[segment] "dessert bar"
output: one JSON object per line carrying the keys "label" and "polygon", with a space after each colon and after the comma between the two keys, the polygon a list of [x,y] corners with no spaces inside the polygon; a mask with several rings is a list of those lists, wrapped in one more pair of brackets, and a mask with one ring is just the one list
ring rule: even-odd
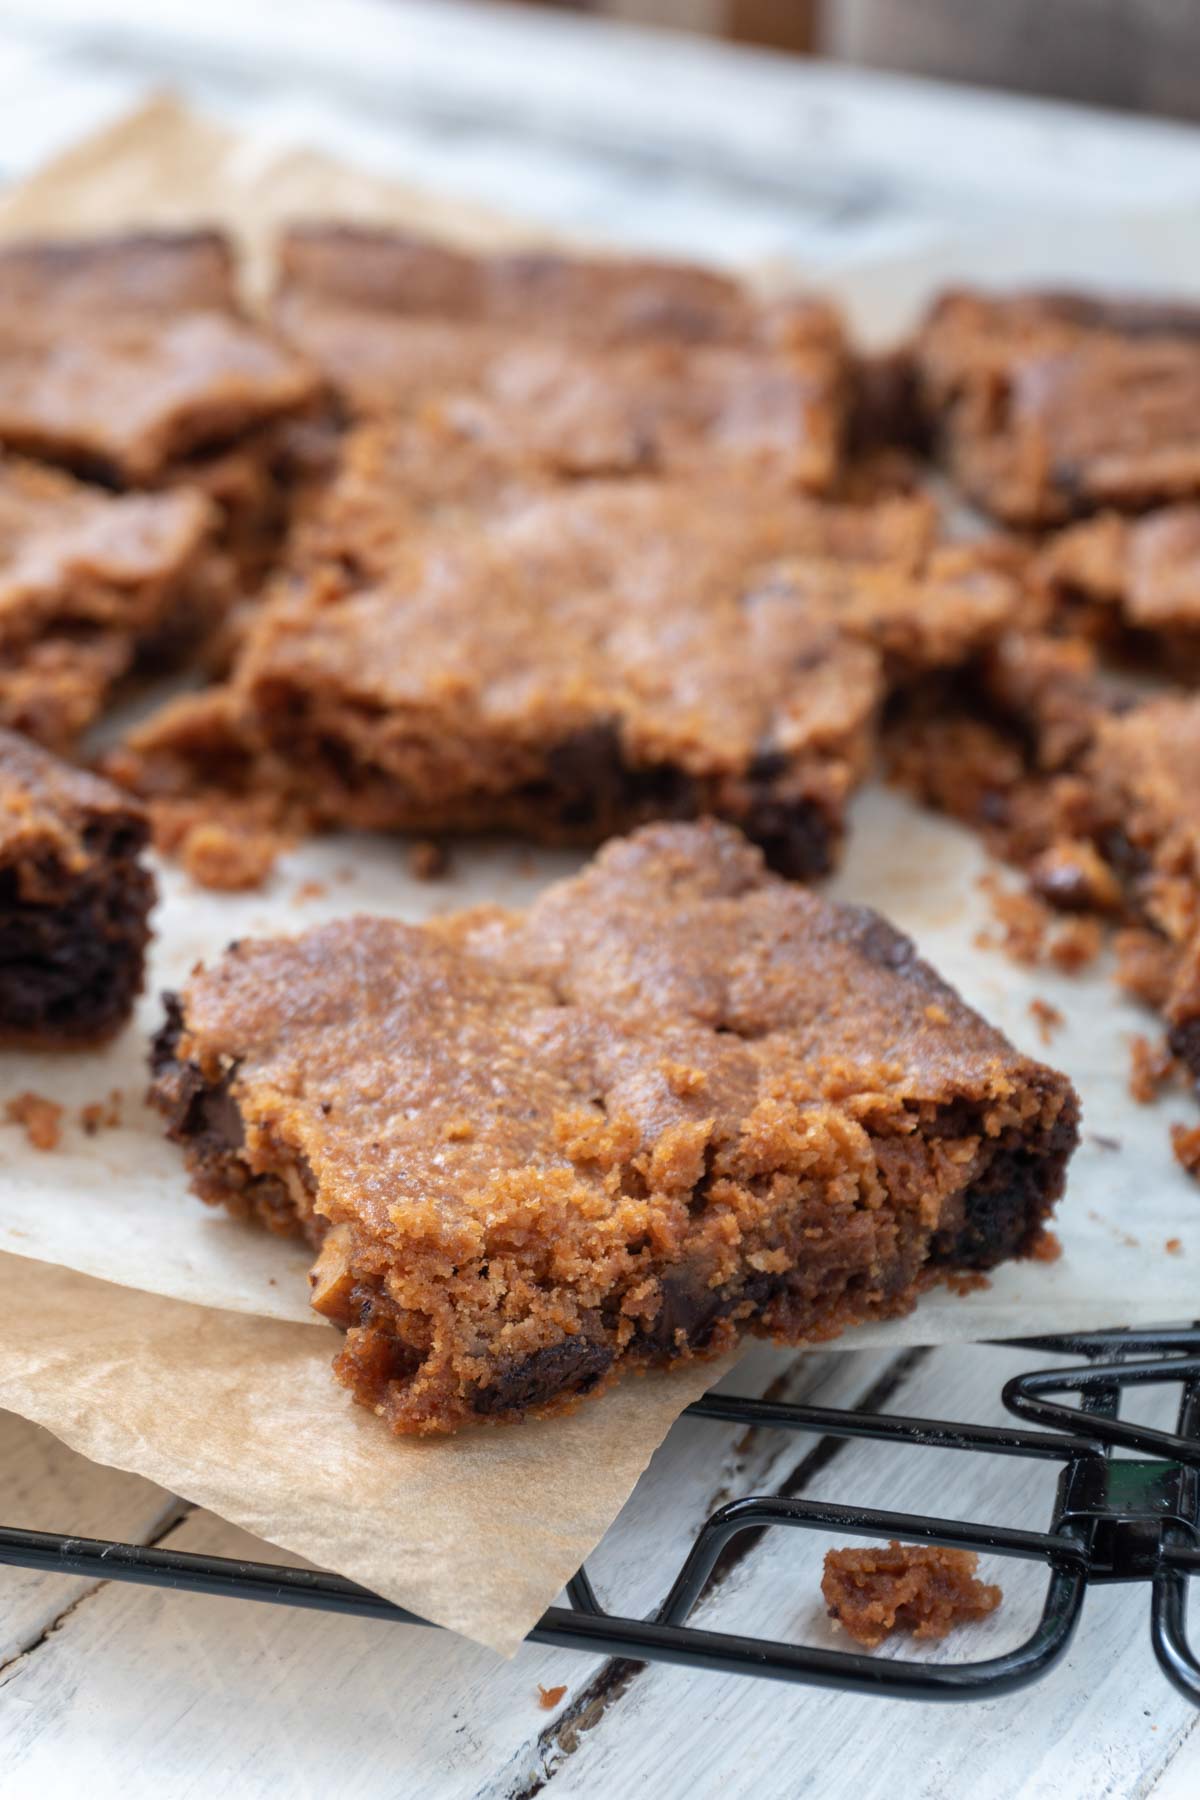
{"label": "dessert bar", "polygon": [[345,227],[310,227],[284,235],[275,316],[279,329],[325,373],[346,411],[355,416],[443,409],[455,423],[569,475],[680,472],[715,461],[776,470],[781,477],[818,492],[830,489],[840,472],[848,394],[848,360],[837,315],[822,302],[810,299],[762,300],[728,278],[695,268],[618,260],[600,261],[541,255],[472,257],[417,238]]}
{"label": "dessert bar", "polygon": [[100,712],[115,687],[137,661],[160,656],[211,631],[232,603],[232,584],[227,560],[217,546],[215,510],[198,492],[182,488],[168,493],[115,495],[77,481],[64,473],[0,455],[0,724],[19,729],[56,749],[68,748]]}
{"label": "dessert bar", "polygon": [[310,407],[319,392],[319,378],[300,357],[242,315],[236,303],[229,250],[218,234],[161,234],[71,243],[15,244],[0,249],[0,444],[116,486],[157,485],[178,478],[181,468]]}
{"label": "dessert bar", "polygon": [[1089,636],[1108,650],[1175,674],[1193,674],[1200,665],[1200,505],[1182,503],[1156,509],[1138,518],[1109,511],[1060,531],[1045,548],[1038,565],[1056,628]]}
{"label": "dessert bar", "polygon": [[954,291],[934,305],[913,347],[917,386],[934,445],[967,495],[994,516],[1015,524],[1037,526],[1055,523],[1105,507],[1136,511],[1160,503],[1200,497],[1200,442],[1195,423],[1200,404],[1200,309],[1049,294],[1001,297]]}
{"label": "dessert bar", "polygon": [[827,1339],[853,1323],[907,1312],[926,1284],[1035,1250],[1077,1136],[1077,1100],[1066,1078],[1012,1050],[873,912],[834,905],[765,871],[760,853],[728,825],[658,825],[609,844],[582,874],[547,890],[525,914],[485,908],[417,926],[359,916],[289,939],[240,942],[190,981],[157,1039],[154,1097],[203,1197],[319,1245],[312,1303],[347,1334],[335,1370],[357,1398],[402,1432],[430,1432],[561,1409],[629,1368],[721,1353],[747,1329],[790,1344]]}
{"label": "dessert bar", "polygon": [[563,484],[429,423],[361,427],[348,446],[344,472],[304,533],[291,572],[248,629],[228,686],[179,703],[136,735],[116,767],[166,815],[173,794],[185,808],[210,784],[304,805],[314,823],[424,833],[507,830],[542,841],[590,843],[649,819],[717,814],[741,824],[782,871],[805,876],[828,869],[837,849],[846,798],[865,770],[883,688],[921,668],[953,665],[996,637],[1018,608],[1018,587],[982,548],[941,545],[928,501],[904,498],[867,507],[822,503],[766,483],[627,480]]}
{"label": "dessert bar", "polygon": [[901,779],[931,801],[981,829],[996,849],[1026,869],[1033,891],[1054,908],[1100,916],[1122,927],[1123,980],[1137,996],[1163,1012],[1172,1048],[1197,1079],[1200,1070],[1200,696],[1176,693],[1142,697],[1103,675],[1083,641],[1028,637],[1009,638],[979,666],[972,681],[901,713],[891,728],[893,764]]}
{"label": "dessert bar", "polygon": [[0,730],[0,1041],[42,1048],[68,1048],[104,1040],[125,1025],[142,986],[149,911],[154,899],[154,879],[139,859],[148,837],[148,826],[137,804],[107,783],[71,767],[13,733]]}

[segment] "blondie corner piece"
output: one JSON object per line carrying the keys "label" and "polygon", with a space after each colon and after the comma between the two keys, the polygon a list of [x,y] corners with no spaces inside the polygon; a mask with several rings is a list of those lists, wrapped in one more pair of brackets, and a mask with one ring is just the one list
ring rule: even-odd
{"label": "blondie corner piece", "polygon": [[1135,512],[1155,504],[1200,497],[1200,442],[1195,423],[1200,403],[1200,307],[1041,293],[997,296],[967,291],[948,293],[934,306],[916,338],[914,357],[920,402],[950,471],[970,497],[999,519],[1020,525],[1051,525],[1107,506]]}
{"label": "blondie corner piece", "polygon": [[52,1048],[82,1046],[108,1039],[126,1023],[143,983],[149,912],[155,896],[154,879],[139,859],[148,837],[148,826],[136,802],[101,780],[67,765],[18,736],[0,730],[0,1043]]}
{"label": "blondie corner piece", "polygon": [[0,725],[18,730],[55,750],[69,750],[140,660],[160,661],[214,631],[233,605],[235,591],[226,559],[218,545],[214,509],[195,491],[115,495],[52,469],[0,453]]}
{"label": "blondie corner piece", "polygon": [[232,251],[218,232],[165,232],[65,242],[28,242],[0,247],[0,444],[114,485],[164,485],[255,432],[306,410],[319,397],[320,381],[307,363],[242,314],[236,294]]}
{"label": "blondie corner piece", "polygon": [[548,889],[526,913],[470,912],[418,927],[369,917],[340,921],[294,939],[238,943],[173,1001],[156,1049],[155,1099],[204,1199],[303,1232],[316,1247],[313,1305],[347,1332],[335,1369],[341,1381],[399,1432],[435,1432],[562,1409],[627,1369],[721,1353],[747,1330],[791,1344],[825,1339],[858,1322],[907,1312],[930,1281],[1031,1252],[1058,1194],[1077,1135],[1077,1100],[1066,1078],[1013,1051],[873,912],[834,905],[765,871],[761,855],[732,827],[708,823],[656,826],[609,844],[582,874]]}

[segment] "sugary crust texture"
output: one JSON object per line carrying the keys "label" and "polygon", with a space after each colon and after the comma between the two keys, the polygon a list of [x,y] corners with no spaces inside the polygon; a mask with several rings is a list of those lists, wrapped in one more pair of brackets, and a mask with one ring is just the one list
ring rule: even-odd
{"label": "sugary crust texture", "polygon": [[985,550],[937,543],[935,514],[925,498],[893,498],[868,507],[822,503],[764,483],[628,480],[563,484],[485,444],[426,422],[364,426],[351,436],[340,476],[299,535],[291,575],[247,632],[224,693],[176,706],[131,739],[120,775],[156,801],[160,818],[204,789],[279,795],[282,811],[306,807],[314,821],[423,832],[509,828],[546,841],[592,842],[651,818],[717,813],[739,822],[791,873],[817,873],[831,863],[847,794],[864,771],[883,687],[917,669],[954,663],[996,636],[1019,606],[1018,586]]}
{"label": "sugary crust texture", "polygon": [[437,411],[461,429],[568,476],[689,472],[713,465],[767,471],[812,491],[829,491],[840,475],[849,395],[847,356],[837,315],[816,299],[768,303],[731,280],[688,266],[521,256],[474,257],[403,235],[318,227],[285,235],[274,318],[282,333],[325,373],[345,409],[356,417]]}
{"label": "sugary crust texture", "polygon": [[17,735],[0,730],[0,1041],[50,1047],[92,1043],[110,1036],[125,1023],[142,985],[149,910],[154,898],[154,880],[138,859],[148,839],[148,825],[138,805],[106,782],[62,762]]}
{"label": "sugary crust texture", "polygon": [[470,912],[419,927],[360,917],[291,939],[241,944],[191,981],[161,1041],[155,1097],[186,1150],[199,1193],[320,1244],[313,1303],[348,1331],[337,1374],[398,1431],[435,1431],[567,1406],[626,1367],[719,1353],[746,1328],[790,1342],[824,1338],[861,1319],[904,1311],[937,1273],[982,1267],[1035,1246],[1076,1136],[1076,1099],[1064,1077],[1013,1052],[873,913],[836,906],[764,872],[761,857],[733,829],[712,824],[653,827],[608,846],[582,875],[547,891],[528,913]]}
{"label": "sugary crust texture", "polygon": [[1045,526],[1106,507],[1129,511],[1200,496],[1200,442],[1194,424],[1200,404],[1200,311],[1044,293],[997,297],[964,291],[947,294],[935,304],[916,338],[913,352],[920,402],[941,453],[966,494],[995,516],[1015,525]]}
{"label": "sugary crust texture", "polygon": [[12,457],[0,457],[0,723],[21,730],[55,749],[68,749],[97,715],[115,686],[138,659],[163,653],[168,646],[194,641],[215,628],[233,601],[229,563],[216,545],[216,511],[200,493],[182,488],[170,493],[114,495]]}
{"label": "sugary crust texture", "polygon": [[474,255],[410,233],[361,226],[314,222],[289,229],[281,238],[279,300],[315,299],[388,315],[447,319],[459,324],[486,324],[604,346],[652,342],[750,347],[761,345],[840,345],[843,332],[834,308],[813,297],[766,302],[738,280],[695,265],[618,257],[597,258],[540,251]]}
{"label": "sugary crust texture", "polygon": [[0,443],[118,485],[156,484],[170,478],[174,465],[201,453],[225,448],[242,435],[312,406],[321,390],[318,376],[302,359],[242,316],[234,294],[232,252],[218,233],[105,238],[91,243],[31,243],[0,250]]}
{"label": "sugary crust texture", "polygon": [[1108,649],[1152,663],[1175,678],[1192,675],[1200,664],[1200,506],[1183,503],[1157,509],[1137,519],[1109,511],[1062,531],[1050,541],[1040,558],[1039,573],[1051,600],[1051,614],[1059,630],[1082,632]]}

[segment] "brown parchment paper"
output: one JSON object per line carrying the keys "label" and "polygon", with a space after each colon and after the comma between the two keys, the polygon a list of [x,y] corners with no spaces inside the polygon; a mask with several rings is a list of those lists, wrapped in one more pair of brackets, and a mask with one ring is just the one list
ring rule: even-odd
{"label": "brown parchment paper", "polygon": [[[302,846],[260,895],[211,896],[165,870],[150,989],[132,1028],[102,1056],[0,1057],[0,1100],[26,1086],[54,1096],[67,1108],[61,1150],[39,1155],[13,1126],[0,1127],[0,1403],[42,1423],[89,1457],[145,1475],[260,1535],[503,1652],[510,1652],[605,1530],[679,1411],[723,1372],[720,1364],[631,1380],[567,1419],[428,1442],[394,1441],[331,1381],[334,1334],[308,1310],[304,1253],[206,1210],[188,1195],[180,1159],[140,1103],[147,1033],[160,1017],[156,991],[236,936],[300,928],[349,910],[380,910],[411,918],[486,899],[518,905],[577,860],[513,848],[457,847],[449,880],[416,882],[396,842],[333,840]],[[1147,1025],[1097,971],[1082,980],[1021,971],[975,944],[988,912],[975,884],[985,862],[973,837],[879,789],[861,795],[838,893],[885,910],[952,981],[1023,1048],[1062,1064],[1079,1083],[1089,1127],[1061,1216],[1062,1261],[1005,1268],[977,1295],[932,1292],[912,1317],[853,1334],[843,1344],[946,1342],[1193,1315],[1200,1233],[1196,1191],[1172,1162],[1163,1110],[1133,1107],[1125,1088],[1125,1037]],[[159,98],[77,148],[0,201],[0,236],[220,221],[239,236],[255,292],[264,292],[269,237],[282,219],[322,213],[407,224],[475,245],[544,240],[544,232],[348,168],[317,152],[246,139]],[[122,1127],[89,1140],[78,1127],[80,1106],[123,1088]],[[1037,997],[1053,1000],[1067,1022],[1049,1050],[1039,1044],[1028,1006]],[[872,292],[878,304],[886,272],[875,271]]]}
{"label": "brown parchment paper", "polygon": [[549,233],[531,223],[507,218],[458,198],[430,192],[353,167],[314,149],[243,135],[190,110],[169,94],[162,94],[74,146],[0,198],[0,236],[55,234],[97,235],[114,229],[189,226],[217,221],[234,235],[243,259],[248,292],[260,299],[269,285],[272,235],[283,221],[321,216],[405,226],[474,248],[547,242]]}
{"label": "brown parchment paper", "polygon": [[432,1441],[392,1441],[367,1411],[352,1405],[328,1376],[332,1332],[198,1307],[124,1289],[38,1262],[0,1255],[0,1405],[34,1420],[91,1459],[138,1473],[276,1544],[507,1655],[513,1651],[608,1527],[678,1412],[723,1373],[723,1363],[632,1379],[567,1417]]}

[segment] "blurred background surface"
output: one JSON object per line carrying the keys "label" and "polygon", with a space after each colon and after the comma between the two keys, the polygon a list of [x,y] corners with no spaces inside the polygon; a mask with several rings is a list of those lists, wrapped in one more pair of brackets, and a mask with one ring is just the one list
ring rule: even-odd
{"label": "blurred background surface", "polygon": [[839,59],[873,67],[1187,119],[1200,117],[1200,7],[1195,0],[543,0],[543,4],[633,22],[713,34],[730,40]]}

